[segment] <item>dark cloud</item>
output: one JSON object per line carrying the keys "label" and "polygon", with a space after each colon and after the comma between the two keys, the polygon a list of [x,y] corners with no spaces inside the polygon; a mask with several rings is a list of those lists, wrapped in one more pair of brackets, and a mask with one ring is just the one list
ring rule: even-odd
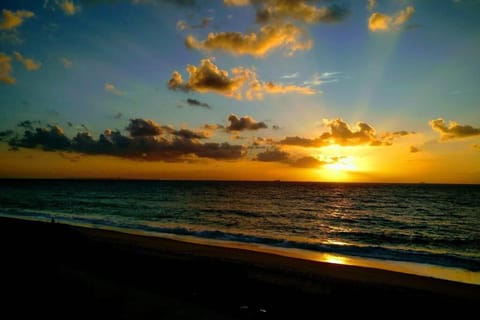
{"label": "dark cloud", "polygon": [[480,128],[475,128],[469,125],[460,125],[454,121],[450,121],[448,127],[445,122],[443,118],[439,118],[434,120],[430,120],[429,123],[432,129],[440,133],[440,140],[444,141],[480,135]]}
{"label": "dark cloud", "polygon": [[254,130],[263,129],[269,127],[263,122],[258,122],[255,120],[250,116],[239,117],[234,114],[230,114],[227,120],[231,123],[226,127],[226,131],[235,131]]}
{"label": "dark cloud", "polygon": [[321,161],[311,156],[305,156],[298,159],[291,161],[290,164],[291,166],[301,168],[315,168],[326,164],[326,162]]}
{"label": "dark cloud", "polygon": [[294,137],[287,137],[280,141],[279,144],[288,145],[293,145],[305,147],[320,147],[335,144],[343,146],[369,145],[372,146],[391,145],[394,139],[403,136],[413,134],[412,132],[403,131],[388,133],[378,136],[374,128],[365,122],[358,122],[353,130],[343,119],[338,118],[330,121],[324,121],[325,125],[330,129],[330,132],[324,132],[319,137],[311,139],[296,136]]}
{"label": "dark cloud", "polygon": [[33,148],[39,147],[46,151],[67,150],[71,144],[69,139],[65,136],[62,128],[56,125],[49,125],[44,128],[27,129],[21,138],[15,138],[9,141],[9,143],[12,147],[16,147]]}
{"label": "dark cloud", "polygon": [[272,128],[274,130],[279,130],[280,128],[281,127],[277,125],[273,125]]}
{"label": "dark cloud", "polygon": [[14,131],[12,130],[3,130],[5,131],[0,131],[0,141],[2,141],[6,139],[14,134]]}
{"label": "dark cloud", "polygon": [[409,150],[411,154],[412,153],[416,153],[421,151],[421,149],[415,146],[410,146]]}
{"label": "dark cloud", "polygon": [[121,112],[119,112],[115,114],[114,117],[116,119],[121,119],[123,115]]}
{"label": "dark cloud", "polygon": [[277,149],[273,149],[271,150],[267,150],[263,152],[257,154],[256,160],[264,162],[286,162],[289,160],[290,154],[286,152]]}
{"label": "dark cloud", "polygon": [[25,121],[21,121],[21,122],[17,124],[17,126],[26,129],[33,130],[33,126],[36,124],[40,124],[40,121],[34,120],[36,121],[26,120]]}
{"label": "dark cloud", "polygon": [[130,136],[134,137],[149,136],[156,136],[161,134],[163,130],[161,126],[152,120],[139,118],[137,119],[130,119],[130,122],[126,129],[130,134]]}
{"label": "dark cloud", "polygon": [[195,99],[188,98],[186,101],[190,106],[197,106],[209,109],[211,109],[211,106],[209,104],[201,102]]}
{"label": "dark cloud", "polygon": [[108,155],[136,160],[157,161],[169,161],[173,162],[184,161],[197,157],[204,158],[229,160],[241,158],[246,154],[246,148],[241,145],[232,145],[228,143],[201,143],[200,139],[207,139],[206,133],[193,131],[189,129],[176,130],[167,126],[162,126],[152,120],[140,119],[131,119],[127,129],[129,136],[123,135],[120,131],[107,129],[96,140],[90,132],[79,132],[70,140],[59,126],[50,125],[44,128],[25,129],[22,134],[10,139],[8,143],[12,149],[25,148],[38,148],[48,151],[58,151],[68,154],[68,152],[92,155]]}

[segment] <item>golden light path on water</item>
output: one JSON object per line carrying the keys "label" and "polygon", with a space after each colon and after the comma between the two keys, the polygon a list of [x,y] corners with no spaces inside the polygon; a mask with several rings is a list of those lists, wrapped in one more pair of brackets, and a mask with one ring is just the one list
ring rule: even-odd
{"label": "golden light path on water", "polygon": [[[453,281],[466,283],[480,285],[480,272],[476,272],[458,268],[445,267],[428,264],[398,261],[384,260],[356,257],[336,254],[316,252],[302,249],[274,247],[261,244],[237,242],[233,241],[199,238],[192,236],[168,234],[138,230],[134,230],[108,227],[104,228],[101,229],[114,230],[132,234],[152,236],[191,243],[205,245],[246,250],[300,259],[344,265],[356,266],[376,269],[380,269],[397,272]],[[99,226],[89,226],[95,228]]]}
{"label": "golden light path on water", "polygon": [[[343,265],[355,266],[392,271],[434,278],[478,285],[480,285],[480,272],[470,271],[465,269],[445,267],[428,264],[398,261],[384,260],[356,257],[337,254],[325,253],[293,248],[286,248],[274,247],[261,244],[234,242],[236,241],[208,239],[185,235],[179,235],[107,226],[102,226],[86,223],[61,222],[70,225],[89,228],[115,231],[133,235],[150,236],[196,244],[246,250],[300,259]],[[21,217],[26,220],[49,222],[49,219]],[[328,242],[342,245],[342,242],[334,241]],[[6,214],[1,214],[6,217],[19,218]]]}

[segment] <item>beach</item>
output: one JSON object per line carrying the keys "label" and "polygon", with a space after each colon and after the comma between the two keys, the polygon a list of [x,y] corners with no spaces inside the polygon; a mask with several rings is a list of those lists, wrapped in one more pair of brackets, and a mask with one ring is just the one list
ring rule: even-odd
{"label": "beach", "polygon": [[325,314],[382,316],[386,312],[407,315],[420,312],[427,314],[439,314],[452,311],[459,315],[474,310],[480,301],[480,286],[368,268],[317,262],[240,249],[209,246],[153,237],[61,224],[5,218],[0,218],[0,231],[2,247],[2,289],[4,293],[2,313],[13,312],[16,319],[29,315],[63,318],[103,317],[108,318],[211,319],[300,318],[321,317]]}

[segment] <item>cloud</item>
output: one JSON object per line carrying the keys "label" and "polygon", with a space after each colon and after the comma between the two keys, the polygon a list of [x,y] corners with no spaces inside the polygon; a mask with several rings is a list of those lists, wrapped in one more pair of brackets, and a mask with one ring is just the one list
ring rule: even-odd
{"label": "cloud", "polygon": [[182,75],[177,71],[173,72],[167,85],[170,90],[181,90],[186,92],[193,91],[202,93],[213,92],[230,98],[234,98],[240,100],[244,97],[250,100],[263,98],[264,93],[271,94],[281,94],[293,92],[303,94],[315,94],[314,90],[308,87],[304,87],[291,85],[284,85],[271,82],[263,82],[257,79],[257,75],[254,70],[242,67],[231,68],[231,78],[228,71],[219,69],[210,59],[202,59],[199,66],[187,65],[186,69],[189,75],[188,82],[184,81]]}
{"label": "cloud", "polygon": [[151,120],[145,119],[131,119],[127,129],[129,135],[123,135],[120,131],[107,129],[95,140],[90,132],[80,131],[71,139],[66,136],[62,128],[56,125],[49,125],[43,128],[25,129],[22,134],[17,135],[8,141],[12,149],[25,148],[39,148],[45,151],[72,152],[91,155],[108,155],[135,160],[156,161],[166,161],[175,162],[193,160],[197,158],[206,158],[222,160],[232,160],[242,158],[246,153],[246,148],[241,145],[232,145],[228,143],[214,143],[210,142],[202,143],[200,139],[208,139],[203,133],[185,129],[177,130],[168,126],[163,126]]}
{"label": "cloud", "polygon": [[290,166],[301,168],[315,168],[326,164],[326,162],[322,161],[319,160],[311,156],[305,156],[290,162]]}
{"label": "cloud", "polygon": [[186,101],[190,106],[197,106],[209,109],[211,109],[211,106],[209,104],[201,102],[195,99],[188,98]]}
{"label": "cloud", "polygon": [[267,150],[263,152],[257,154],[256,160],[264,162],[286,162],[289,160],[290,154],[287,152],[281,151],[278,149],[274,149],[270,150]]}
{"label": "cloud", "polygon": [[227,120],[231,123],[226,127],[226,131],[230,132],[231,131],[236,131],[255,130],[264,129],[269,127],[263,122],[258,122],[255,120],[250,116],[239,117],[234,114],[230,114]]}
{"label": "cloud", "polygon": [[475,128],[469,125],[460,125],[454,121],[450,121],[448,127],[445,121],[441,118],[437,118],[439,119],[430,120],[429,123],[432,129],[440,133],[440,140],[444,141],[480,135],[480,128]]}
{"label": "cloud", "polygon": [[208,38],[202,41],[198,40],[192,35],[187,36],[185,40],[186,46],[191,49],[195,49],[206,52],[210,52],[216,50],[231,54],[236,56],[249,55],[259,58],[267,55],[271,51],[278,48],[286,48],[288,55],[292,55],[299,50],[307,50],[311,49],[313,42],[308,37],[305,31],[291,24],[278,25],[268,25],[261,27],[258,33],[253,33],[245,34],[238,32],[229,32],[209,33]]}
{"label": "cloud", "polygon": [[281,77],[281,78],[286,79],[291,79],[298,78],[299,74],[300,73],[296,72],[291,74],[286,74],[282,76]]}
{"label": "cloud", "polygon": [[315,86],[319,86],[323,84],[330,83],[335,83],[347,78],[349,78],[342,72],[322,72],[324,73],[315,72],[311,79],[303,82],[304,85]]}
{"label": "cloud", "polygon": [[16,28],[22,25],[25,19],[30,18],[34,16],[34,13],[30,11],[24,10],[18,10],[15,12],[5,9],[2,10],[2,15],[0,19],[0,30],[11,30]]}
{"label": "cloud", "polygon": [[208,17],[201,20],[200,24],[196,25],[191,25],[187,23],[187,22],[183,20],[179,20],[177,23],[177,29],[181,30],[182,31],[184,30],[199,29],[207,27],[213,20],[213,18],[209,17]]}
{"label": "cloud", "polygon": [[417,153],[423,150],[421,150],[421,149],[415,146],[410,146],[409,150],[411,154],[412,153]]}
{"label": "cloud", "polygon": [[11,57],[1,52],[0,53],[0,82],[2,82],[8,84],[13,84],[17,81],[16,80],[11,74],[12,72]]}
{"label": "cloud", "polygon": [[412,134],[411,132],[403,131],[383,134],[379,137],[373,127],[364,122],[357,122],[355,128],[351,128],[348,124],[338,117],[337,119],[331,120],[324,120],[324,124],[330,129],[330,132],[324,132],[319,137],[312,139],[295,136],[293,137],[287,137],[280,141],[279,144],[286,145],[292,145],[304,147],[322,147],[330,145],[350,146],[367,145],[374,146],[389,145],[393,144],[393,140],[401,136]]}
{"label": "cloud", "polygon": [[41,64],[40,63],[28,58],[23,57],[19,52],[14,52],[14,55],[17,61],[21,62],[27,70],[32,71],[38,70],[41,66]]}
{"label": "cloud", "polygon": [[0,131],[0,141],[3,141],[14,134],[14,131],[12,130],[3,130],[5,131]]}
{"label": "cloud", "polygon": [[60,59],[60,61],[65,68],[70,68],[73,64],[73,62],[69,59],[64,57]]}
{"label": "cloud", "polygon": [[228,6],[246,6],[251,4],[250,0],[224,0],[224,4]]}
{"label": "cloud", "polygon": [[161,126],[152,120],[139,118],[137,119],[131,119],[129,125],[125,128],[130,134],[130,136],[134,137],[151,136],[155,136],[160,135],[163,131]]}
{"label": "cloud", "polygon": [[375,7],[377,3],[377,1],[375,0],[368,0],[367,3],[367,9],[370,11],[372,11]]}
{"label": "cloud", "polygon": [[384,14],[376,12],[372,13],[368,21],[368,27],[372,32],[390,31],[395,30],[399,27],[405,23],[412,17],[415,12],[415,8],[412,6],[408,6],[403,10],[399,11],[395,16],[391,16]]}
{"label": "cloud", "polygon": [[104,86],[105,91],[119,96],[124,94],[124,92],[119,90],[112,84],[107,82]]}
{"label": "cloud", "polygon": [[135,5],[139,4],[152,5],[157,5],[161,3],[170,4],[180,6],[185,6],[185,7],[189,6],[193,6],[197,3],[196,2],[195,0],[131,0],[131,3]]}
{"label": "cloud", "polygon": [[293,85],[287,85],[277,84],[271,81],[270,81],[263,83],[262,90],[267,93],[272,94],[281,94],[293,92],[308,95],[312,95],[316,93],[317,92],[309,87],[304,87]]}
{"label": "cloud", "polygon": [[80,7],[75,5],[73,1],[67,0],[62,0],[64,1],[57,2],[57,4],[62,10],[65,14],[70,16],[74,15],[80,11]]}
{"label": "cloud", "polygon": [[333,23],[341,21],[348,15],[349,11],[345,6],[334,3],[328,6],[317,7],[308,3],[310,1],[302,0],[295,1],[287,0],[268,0],[261,2],[256,2],[264,5],[262,6],[257,6],[257,11],[256,15],[258,23],[265,23],[274,20],[293,19],[307,24],[328,23]]}
{"label": "cloud", "polygon": [[480,150],[480,144],[475,144],[471,147],[475,150]]}
{"label": "cloud", "polygon": [[304,156],[296,159],[292,158],[288,152],[282,151],[276,148],[273,148],[257,154],[255,160],[265,162],[278,162],[287,164],[293,167],[302,168],[315,168],[326,164],[326,162],[318,160],[314,157],[310,156]]}

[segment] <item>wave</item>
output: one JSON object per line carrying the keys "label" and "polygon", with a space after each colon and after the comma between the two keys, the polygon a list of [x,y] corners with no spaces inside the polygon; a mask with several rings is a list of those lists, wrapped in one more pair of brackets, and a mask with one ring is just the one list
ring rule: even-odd
{"label": "wave", "polygon": [[37,220],[50,221],[51,217],[60,222],[69,224],[86,225],[97,227],[110,227],[150,232],[160,234],[170,234],[184,236],[191,236],[200,238],[266,245],[273,247],[303,249],[317,252],[338,254],[386,260],[422,263],[449,267],[460,268],[476,272],[480,271],[480,258],[450,253],[442,253],[419,250],[402,249],[378,245],[357,245],[351,244],[345,245],[317,242],[306,242],[254,235],[242,233],[228,232],[221,230],[192,228],[181,226],[153,225],[148,221],[142,221],[116,216],[82,216],[44,211],[30,211],[2,210],[0,214],[20,218],[28,218]]}

